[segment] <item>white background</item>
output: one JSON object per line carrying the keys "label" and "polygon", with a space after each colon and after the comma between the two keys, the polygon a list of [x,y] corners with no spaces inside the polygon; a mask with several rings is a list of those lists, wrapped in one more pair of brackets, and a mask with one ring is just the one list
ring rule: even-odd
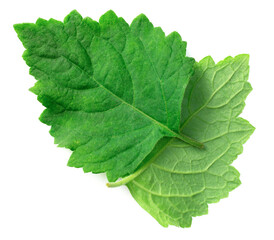
{"label": "white background", "polygon": [[[95,0],[59,1],[55,0],[35,1],[25,0],[17,1],[12,0],[0,2],[0,82],[0,122],[1,149],[0,154],[0,240],[37,240],[140,239],[209,239],[213,240],[240,239],[274,239],[273,227],[274,205],[273,188],[274,155],[273,151],[274,145],[273,115],[274,107],[274,22],[272,1],[231,1],[190,1],[159,1],[139,0],[117,1]],[[192,228],[184,229],[173,227],[163,228],[135,202],[125,187],[109,189],[105,186],[106,180],[104,175],[84,174],[81,169],[70,168],[66,166],[70,153],[67,149],[57,148],[48,132],[49,127],[39,122],[38,118],[43,108],[34,95],[27,90],[36,82],[28,73],[28,68],[21,57],[24,50],[12,27],[13,23],[35,22],[38,17],[62,20],[72,9],[77,9],[84,17],[88,16],[96,20],[109,9],[114,10],[118,16],[122,16],[129,23],[140,13],[145,13],[155,26],[161,26],[167,35],[172,31],[178,31],[184,40],[188,42],[188,53],[198,61],[210,54],[216,62],[230,55],[234,56],[241,53],[250,53],[250,81],[254,89],[246,101],[246,107],[242,115],[255,126],[256,130],[244,147],[244,152],[233,164],[241,174],[242,185],[232,192],[229,197],[209,206],[209,215],[193,218]]]}

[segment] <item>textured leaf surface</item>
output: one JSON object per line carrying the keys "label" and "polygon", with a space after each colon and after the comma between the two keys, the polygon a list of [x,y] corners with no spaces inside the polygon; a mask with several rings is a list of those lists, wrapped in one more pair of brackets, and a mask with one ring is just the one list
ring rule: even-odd
{"label": "textured leaf surface", "polygon": [[59,146],[68,148],[74,151],[67,165],[75,167],[83,167],[84,171],[98,173],[106,171],[109,181],[115,181],[118,177],[122,177],[132,173],[150,152],[161,138],[178,136],[180,124],[181,105],[185,89],[193,70],[194,59],[185,57],[186,43],[182,41],[178,33],[174,32],[167,37],[160,28],[155,28],[144,15],[137,16],[130,26],[123,20],[110,11],[101,17],[99,23],[89,18],[83,18],[74,10],[63,22],[52,19],[48,21],[39,18],[35,24],[16,24],[14,27],[26,50],[22,56],[30,68],[30,74],[34,76],[38,81],[31,90],[38,95],[38,99],[46,108],[40,118],[42,122],[51,126],[50,132]]}
{"label": "textured leaf surface", "polygon": [[253,126],[238,116],[243,111],[244,101],[251,89],[250,85],[247,81],[249,69],[247,55],[240,55],[234,58],[229,57],[215,65],[211,57],[207,57],[195,65],[195,73],[188,85],[182,107],[182,121],[181,130],[205,144],[205,149],[196,149],[174,139],[170,141],[165,149],[149,167],[139,176],[127,184],[130,191],[135,200],[163,226],[174,225],[184,227],[189,227],[192,221],[192,217],[206,214],[208,210],[208,203],[214,203],[227,196],[230,191],[237,187],[240,183],[238,171],[230,165],[242,151],[242,147],[254,130]]}

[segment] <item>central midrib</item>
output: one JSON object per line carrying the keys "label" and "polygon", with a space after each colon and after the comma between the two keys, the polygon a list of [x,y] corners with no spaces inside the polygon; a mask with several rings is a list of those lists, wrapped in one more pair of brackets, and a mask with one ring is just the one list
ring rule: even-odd
{"label": "central midrib", "polygon": [[[186,141],[184,138],[184,136],[182,136],[178,133],[175,132],[168,127],[153,118],[139,109],[130,104],[123,99],[118,96],[94,78],[94,76],[92,76],[92,79],[102,88],[110,94],[116,98],[121,102],[132,108],[134,110],[138,112],[142,115],[149,119],[157,125],[165,129],[169,132],[172,133],[173,137],[176,137],[182,140],[182,141]],[[89,76],[89,74],[86,70],[82,69],[79,65],[72,61],[67,57],[64,55],[60,55],[63,57],[68,61],[75,66],[80,70]],[[186,138],[188,138],[187,136]]]}
{"label": "central midrib", "polygon": [[[133,109],[141,114],[146,117],[150,119],[151,121],[165,129],[169,132],[173,134],[173,137],[176,137],[182,140],[182,141],[186,141],[188,140],[184,140],[180,134],[175,132],[168,127],[150,116],[139,109],[130,104],[123,99],[118,96],[110,90],[103,85],[92,76],[92,79],[101,87],[106,91],[123,103],[129,106]],[[142,41],[139,36],[139,39],[143,47],[145,52],[148,57],[151,64],[154,69],[155,73],[156,73],[158,78],[160,81],[161,90],[164,98],[166,112],[167,114],[167,109],[165,97],[160,76],[159,76],[157,71],[156,71],[155,67],[151,61],[151,60],[145,49],[144,45]],[[72,64],[76,66],[79,69],[88,75],[90,74],[86,71],[86,70],[82,68],[76,63],[72,61],[67,57],[64,55],[60,55],[62,56]],[[75,40],[79,43],[81,47],[84,51],[86,55],[90,61],[92,63],[91,58],[86,49],[79,40],[75,36]],[[187,139],[191,139],[190,138],[186,136]]]}
{"label": "central midrib", "polygon": [[[183,141],[187,142],[190,144],[191,141],[195,145],[199,146],[203,145],[196,142],[196,141],[186,136],[182,135],[182,136],[178,133],[175,132],[168,127],[156,120],[150,116],[139,109],[130,104],[118,96],[103,85],[99,82],[92,76],[92,79],[100,86],[105,90],[121,101],[123,103],[129,106],[136,111],[148,118],[153,122],[165,129],[169,132],[173,134],[173,136],[178,138],[182,140]],[[60,55],[63,57],[72,64],[85,73],[89,76],[89,73],[78,65],[78,64],[74,62],[64,55],[62,54]],[[75,39],[80,45],[84,51],[90,61],[91,61],[90,55],[88,53],[86,49],[79,40],[78,40],[76,36]],[[140,38],[141,43],[143,44],[141,40]],[[157,74],[156,70],[155,68],[155,71]],[[162,86],[160,82],[161,88]]]}
{"label": "central midrib", "polygon": [[[185,142],[189,144],[203,149],[204,145],[191,138],[182,134],[180,134],[180,129],[178,133],[176,132],[175,132],[165,125],[158,121],[153,118],[139,109],[130,104],[118,96],[103,85],[94,78],[94,76],[92,76],[92,79],[100,86],[106,91],[113,95],[114,97],[118,99],[123,103],[129,106],[133,109],[149,119],[157,125],[161,126],[162,128],[167,130],[168,132],[172,133],[173,137],[176,137]],[[67,57],[65,55],[61,54],[61,56],[62,56],[66,59],[72,64],[85,73],[89,76],[89,74],[86,70],[81,68],[78,64],[72,61]],[[76,36],[75,39],[80,45],[84,51],[91,63],[91,58],[86,49],[79,40],[78,40]],[[163,90],[162,88],[161,81],[160,81],[161,89]],[[159,76],[158,75],[159,79],[161,80]],[[152,63],[151,63],[153,67],[154,67]],[[155,71],[157,73],[156,68]]]}

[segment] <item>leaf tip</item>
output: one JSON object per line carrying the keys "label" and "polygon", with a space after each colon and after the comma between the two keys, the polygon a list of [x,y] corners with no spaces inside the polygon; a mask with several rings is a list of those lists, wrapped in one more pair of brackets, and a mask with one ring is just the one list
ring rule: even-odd
{"label": "leaf tip", "polygon": [[14,24],[13,26],[14,30],[18,33],[18,32],[20,28],[20,25],[22,24]]}
{"label": "leaf tip", "polygon": [[250,56],[249,54],[240,54],[234,57],[235,61],[237,61],[237,60],[244,63],[249,64],[249,60]]}
{"label": "leaf tip", "polygon": [[101,16],[99,20],[99,22],[100,24],[105,23],[109,23],[116,22],[118,18],[114,11],[113,10],[109,10]]}
{"label": "leaf tip", "polygon": [[133,19],[132,23],[130,25],[131,28],[137,28],[137,29],[144,24],[144,26],[147,24],[149,24],[150,27],[153,27],[152,23],[149,20],[146,16],[146,15],[142,13],[143,14],[138,15],[137,17]]}
{"label": "leaf tip", "polygon": [[77,22],[82,21],[82,17],[80,13],[76,10],[75,9],[73,10],[64,18],[64,22],[65,24],[70,21]]}
{"label": "leaf tip", "polygon": [[249,54],[240,54],[235,57],[236,58],[240,58],[249,60],[250,56]]}
{"label": "leaf tip", "polygon": [[23,32],[25,27],[26,23],[20,23],[18,24],[14,24],[13,27],[18,36]]}
{"label": "leaf tip", "polygon": [[142,13],[138,15],[135,19],[141,20],[144,21],[149,21],[149,20],[145,14]]}
{"label": "leaf tip", "polygon": [[201,64],[205,62],[210,66],[211,65],[215,65],[215,62],[211,56],[207,56],[205,57],[201,60],[200,60],[199,64]]}

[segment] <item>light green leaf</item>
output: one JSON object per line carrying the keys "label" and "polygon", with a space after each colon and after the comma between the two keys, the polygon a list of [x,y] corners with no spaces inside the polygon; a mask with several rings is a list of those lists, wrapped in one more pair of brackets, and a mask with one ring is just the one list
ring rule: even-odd
{"label": "light green leaf", "polygon": [[75,167],[82,167],[84,171],[98,173],[107,172],[108,181],[114,181],[118,178],[133,173],[143,160],[152,150],[158,141],[164,137],[176,137],[193,145],[202,146],[197,142],[179,133],[181,109],[181,105],[185,89],[193,72],[194,59],[185,57],[186,45],[176,31],[166,37],[163,31],[159,28],[155,28],[143,14],[135,18],[130,26],[123,19],[117,17],[111,10],[101,17],[99,23],[89,18],[83,18],[74,10],[62,22],[51,19],[47,21],[39,18],[35,24],[27,23],[14,25],[15,29],[26,50],[22,56],[30,68],[30,74],[34,76],[38,81],[31,90],[38,95],[38,99],[46,108],[40,118],[42,122],[51,126],[50,134],[55,137],[55,142],[61,147],[65,147],[73,150],[68,165]]}
{"label": "light green leaf", "polygon": [[175,139],[164,142],[162,152],[154,162],[150,163],[144,172],[127,184],[130,191],[135,200],[163,226],[173,225],[183,227],[190,227],[193,217],[207,214],[208,208],[208,203],[214,203],[227,196],[229,192],[237,187],[240,183],[238,171],[230,165],[243,150],[242,146],[247,140],[254,130],[253,126],[238,116],[244,108],[244,101],[252,88],[247,81],[249,69],[248,62],[248,55],[240,55],[234,58],[229,57],[215,65],[211,57],[207,57],[195,65],[195,74],[190,81],[185,94],[182,107],[182,117],[181,130],[205,144],[205,149],[194,148]]}

